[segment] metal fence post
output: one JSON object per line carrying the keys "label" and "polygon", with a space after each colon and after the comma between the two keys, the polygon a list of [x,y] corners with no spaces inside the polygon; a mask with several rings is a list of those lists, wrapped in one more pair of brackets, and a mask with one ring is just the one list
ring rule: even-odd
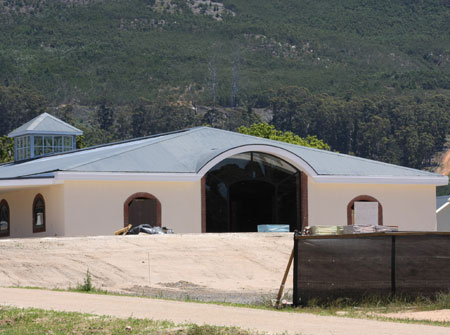
{"label": "metal fence post", "polygon": [[394,297],[396,293],[396,237],[394,234],[392,237],[391,256],[391,296]]}

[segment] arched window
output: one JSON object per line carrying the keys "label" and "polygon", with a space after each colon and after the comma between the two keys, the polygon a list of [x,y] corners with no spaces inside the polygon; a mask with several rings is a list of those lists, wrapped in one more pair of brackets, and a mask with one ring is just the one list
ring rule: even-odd
{"label": "arched window", "polygon": [[10,212],[8,204],[6,200],[1,200],[0,205],[0,237],[9,236],[10,234]]}
{"label": "arched window", "polygon": [[161,227],[161,203],[156,197],[151,194],[143,192],[139,192],[132,195],[125,201],[124,206],[124,227],[128,226],[131,223],[133,227],[142,224],[148,224],[152,226],[157,226]]}
{"label": "arched window", "polygon": [[33,204],[33,233],[44,232],[45,232],[46,228],[45,202],[43,197],[41,194],[37,194],[35,197]]}
{"label": "arched window", "polygon": [[[347,224],[350,225],[355,224],[359,224],[357,219],[364,220],[362,224],[369,222],[374,222],[379,225],[383,225],[383,212],[381,203],[373,197],[366,195],[362,195],[356,197],[350,201],[347,207]],[[377,218],[374,217],[377,216]]]}

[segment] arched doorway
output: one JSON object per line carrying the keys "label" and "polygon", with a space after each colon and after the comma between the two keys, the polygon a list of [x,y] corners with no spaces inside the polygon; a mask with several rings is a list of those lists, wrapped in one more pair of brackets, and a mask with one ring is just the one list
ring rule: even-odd
{"label": "arched doorway", "polygon": [[229,191],[231,231],[236,232],[248,232],[257,231],[257,226],[260,224],[272,224],[274,220],[274,202],[276,194],[274,185],[265,181],[253,180],[244,180],[230,185],[230,191]]}
{"label": "arched doorway", "polygon": [[154,196],[148,193],[140,192],[132,195],[125,201],[124,206],[124,226],[126,227],[130,224],[134,227],[143,224],[148,224],[152,226],[161,226],[161,205],[158,199]]}
{"label": "arched doorway", "polygon": [[300,218],[300,188],[301,172],[293,166],[285,161],[274,156],[259,152],[244,152],[225,159],[209,170],[205,177],[205,223],[204,232],[257,232],[258,225],[275,224],[289,225],[290,231],[301,229]]}

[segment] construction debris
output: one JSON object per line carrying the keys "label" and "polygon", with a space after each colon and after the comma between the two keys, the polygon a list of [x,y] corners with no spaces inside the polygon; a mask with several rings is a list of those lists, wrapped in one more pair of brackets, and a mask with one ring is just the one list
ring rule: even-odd
{"label": "construction debris", "polygon": [[127,233],[132,227],[132,226],[130,223],[128,226],[118,230],[114,232],[114,235],[123,235],[127,234]]}
{"label": "construction debris", "polygon": [[135,235],[140,233],[153,234],[172,234],[174,230],[164,227],[152,226],[148,224],[141,224],[130,229],[126,234],[129,235]]}
{"label": "construction debris", "polygon": [[356,234],[372,233],[383,232],[397,232],[399,227],[395,226],[369,225],[348,225],[346,226],[308,226],[303,229],[302,235],[312,236],[331,235]]}

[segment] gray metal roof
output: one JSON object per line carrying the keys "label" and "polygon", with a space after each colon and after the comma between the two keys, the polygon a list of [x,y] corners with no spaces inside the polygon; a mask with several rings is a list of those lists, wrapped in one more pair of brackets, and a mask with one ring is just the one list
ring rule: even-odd
{"label": "gray metal roof", "polygon": [[29,134],[50,134],[73,135],[82,135],[82,131],[59,119],[47,113],[43,113],[8,134],[9,137],[15,137],[24,135]]}
{"label": "gray metal roof", "polygon": [[286,150],[305,161],[317,175],[330,176],[357,176],[366,177],[370,176],[393,177],[443,177],[437,174],[356,157],[323,150],[315,149],[207,127],[200,127],[163,135],[144,138],[54,155],[20,163],[11,163],[0,166],[0,179],[27,178],[57,171],[100,172],[197,173],[200,169],[217,156],[231,149],[247,145],[265,145]]}

